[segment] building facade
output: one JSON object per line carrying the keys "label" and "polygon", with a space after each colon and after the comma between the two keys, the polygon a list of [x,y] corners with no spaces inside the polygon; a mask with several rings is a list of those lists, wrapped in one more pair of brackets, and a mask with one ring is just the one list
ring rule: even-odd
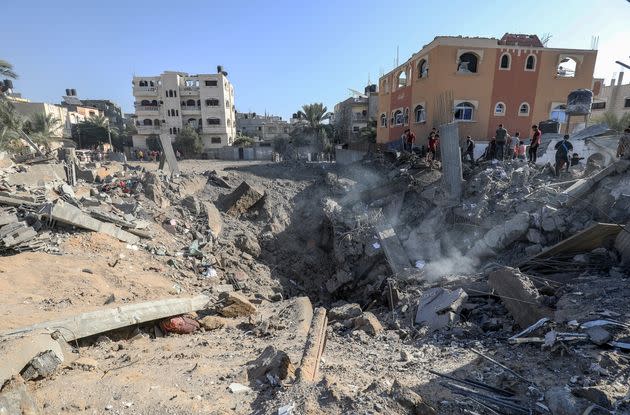
{"label": "building facade", "polygon": [[617,79],[613,78],[608,86],[603,84],[604,79],[598,79],[595,81],[596,85],[594,89],[594,100],[592,108],[593,117],[600,116],[604,113],[609,111],[615,114],[619,118],[630,112],[630,83],[623,85],[624,72],[620,72]]}
{"label": "building facade", "polygon": [[287,122],[282,120],[281,116],[265,115],[259,115],[255,113],[236,113],[236,130],[243,135],[254,138],[260,141],[269,141],[278,138],[288,138],[292,129],[291,125]]}
{"label": "building facade", "polygon": [[101,111],[104,116],[108,118],[111,127],[116,129],[122,132],[124,129],[124,124],[123,113],[121,107],[117,104],[109,100],[97,99],[82,99],[81,101],[84,106],[91,107],[95,108]]}
{"label": "building facade", "polygon": [[377,143],[385,143],[399,139],[405,129],[412,129],[418,138],[417,145],[426,145],[426,139],[432,128],[454,119],[459,122],[460,135],[483,140],[491,138],[501,122],[511,134],[518,131],[523,138],[529,136],[532,124],[555,118],[561,122],[569,92],[581,88],[592,89],[597,50],[555,49],[545,47],[535,35],[506,34],[500,40],[492,38],[437,37],[408,60],[379,79],[379,99]]}
{"label": "building facade", "polygon": [[197,130],[201,137],[205,149],[216,148],[232,144],[236,135],[236,122],[234,100],[234,88],[227,78],[227,73],[218,67],[218,73],[193,75],[182,72],[166,71],[158,76],[138,76],[133,78],[133,93],[135,100],[135,110],[137,134],[133,136],[133,147],[146,148],[146,139],[153,136],[168,136],[172,141],[185,125]]}
{"label": "building facade", "polygon": [[368,121],[376,121],[378,110],[378,94],[376,85],[368,85],[365,89],[365,94],[360,94],[356,91],[353,96],[335,105],[333,115],[331,121],[338,129],[343,140],[350,141],[359,137],[361,130],[368,126]]}

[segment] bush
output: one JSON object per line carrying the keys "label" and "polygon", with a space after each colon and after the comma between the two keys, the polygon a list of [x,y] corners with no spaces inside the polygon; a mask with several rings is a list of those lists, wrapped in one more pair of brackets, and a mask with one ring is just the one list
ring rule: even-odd
{"label": "bush", "polygon": [[241,137],[237,137],[235,141],[233,142],[233,146],[240,147],[250,147],[254,145],[254,141],[252,138],[244,136],[239,136]]}
{"label": "bush", "polygon": [[203,150],[203,144],[201,139],[198,133],[190,126],[185,126],[176,137],[174,143],[174,147],[188,157],[201,154]]}

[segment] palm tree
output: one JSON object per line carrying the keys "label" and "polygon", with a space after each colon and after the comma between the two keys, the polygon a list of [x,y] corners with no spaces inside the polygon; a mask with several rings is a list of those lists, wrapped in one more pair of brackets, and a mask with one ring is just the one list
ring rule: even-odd
{"label": "palm tree", "polygon": [[61,120],[51,114],[37,113],[30,119],[29,124],[32,138],[34,142],[44,145],[48,149],[52,138],[61,138],[58,134],[59,130],[62,125]]}
{"label": "palm tree", "polygon": [[314,103],[312,104],[306,104],[302,106],[302,110],[298,111],[298,116],[304,120],[305,126],[303,127],[301,132],[305,135],[311,136],[315,138],[315,143],[319,148],[320,151],[327,151],[329,146],[326,131],[325,132],[323,121],[329,119],[331,115],[327,110],[327,107],[322,104],[324,103]]}
{"label": "palm tree", "polygon": [[16,79],[18,78],[18,76],[13,70],[13,65],[8,62],[4,60],[0,59],[0,77]]}
{"label": "palm tree", "polygon": [[612,111],[607,111],[600,116],[596,118],[596,122],[604,123],[611,129],[617,132],[621,132],[630,125],[630,112],[626,113],[619,117]]}
{"label": "palm tree", "polygon": [[8,100],[0,99],[0,149],[13,151],[20,147],[20,139],[22,128],[24,127],[25,121],[21,115],[15,111],[14,107]]}

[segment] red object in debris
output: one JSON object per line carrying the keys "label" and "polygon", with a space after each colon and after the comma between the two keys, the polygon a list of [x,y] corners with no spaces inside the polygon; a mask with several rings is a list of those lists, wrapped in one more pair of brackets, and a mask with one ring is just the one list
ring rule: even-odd
{"label": "red object in debris", "polygon": [[159,325],[161,329],[165,332],[180,334],[188,334],[198,330],[200,326],[198,322],[194,319],[185,315],[180,316],[172,317],[160,321]]}

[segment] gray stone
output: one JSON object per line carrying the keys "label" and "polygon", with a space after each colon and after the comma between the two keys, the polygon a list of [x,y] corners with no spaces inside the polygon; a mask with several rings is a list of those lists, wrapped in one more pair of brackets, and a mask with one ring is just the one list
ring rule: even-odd
{"label": "gray stone", "polygon": [[488,284],[493,291],[500,296],[503,303],[517,323],[523,328],[528,327],[543,317],[553,317],[553,311],[542,303],[543,298],[536,289],[532,281],[525,275],[520,273],[518,269],[503,267],[491,273],[488,279]]}
{"label": "gray stone", "polygon": [[54,351],[50,350],[43,352],[33,358],[29,364],[25,367],[21,373],[22,377],[26,380],[32,380],[46,377],[53,373],[61,362],[61,360]]}
{"label": "gray stone", "polygon": [[257,258],[261,253],[261,248],[256,238],[253,234],[247,233],[243,233],[236,236],[234,240],[237,247],[241,250]]}
{"label": "gray stone", "polygon": [[588,334],[589,338],[594,344],[601,345],[605,344],[612,339],[612,335],[606,330],[600,326],[595,326],[587,329],[586,332]]}
{"label": "gray stone", "polygon": [[207,217],[208,223],[208,228],[211,234],[216,238],[219,236],[223,228],[223,222],[219,211],[214,204],[208,202],[204,202],[203,207]]}
{"label": "gray stone", "polygon": [[328,312],[328,317],[329,321],[342,321],[354,318],[360,316],[362,312],[360,305],[353,303],[347,304],[331,308]]}
{"label": "gray stone", "polygon": [[546,241],[544,236],[539,230],[534,228],[530,228],[527,232],[526,237],[528,241],[534,244],[538,244],[543,245]]}
{"label": "gray stone", "polygon": [[530,220],[530,215],[526,212],[522,212],[515,215],[507,221],[493,227],[485,234],[483,238],[477,241],[471,250],[469,254],[473,256],[484,257],[491,256],[525,236],[529,228]]}
{"label": "gray stone", "polygon": [[18,376],[13,376],[6,384],[2,385],[2,388],[0,392],[0,414],[5,414],[40,415],[41,413],[38,403],[30,393],[22,377]]}
{"label": "gray stone", "polygon": [[525,252],[527,256],[532,256],[537,254],[541,252],[543,248],[542,247],[540,244],[535,244],[533,245],[528,246],[525,248]]}
{"label": "gray stone", "polygon": [[383,331],[383,328],[376,316],[370,312],[364,312],[362,315],[352,320],[355,329],[363,331],[373,336],[378,334]]}
{"label": "gray stone", "polygon": [[451,291],[442,288],[436,287],[425,291],[420,299],[415,319],[416,323],[421,324],[426,324],[431,330],[437,330],[446,327],[454,322],[458,320],[458,314],[462,307],[468,296],[461,288]]}
{"label": "gray stone", "polygon": [[20,185],[29,186],[43,186],[48,183],[55,181],[66,181],[66,172],[64,166],[61,164],[35,164],[29,166],[26,172],[13,173],[5,177],[5,179],[8,184],[12,186]]}
{"label": "gray stone", "polygon": [[198,198],[192,195],[190,195],[185,197],[185,198],[181,200],[181,205],[187,209],[193,214],[198,216],[201,212],[201,205]]}
{"label": "gray stone", "polygon": [[607,409],[612,409],[615,402],[615,400],[611,394],[607,391],[601,389],[597,387],[588,387],[586,388],[576,388],[572,390],[573,395],[582,398],[586,399],[598,405]]}
{"label": "gray stone", "polygon": [[567,390],[563,387],[554,387],[547,391],[545,395],[545,399],[550,410],[553,415],[576,415],[583,414],[589,405],[586,401],[579,399],[574,396]]}
{"label": "gray stone", "polygon": [[432,407],[425,402],[422,397],[408,387],[404,386],[397,380],[395,380],[390,391],[391,396],[402,406],[408,411],[407,413],[415,415],[433,415],[438,413]]}
{"label": "gray stone", "polygon": [[264,383],[270,382],[275,387],[282,380],[289,378],[293,378],[295,374],[295,369],[288,355],[284,351],[278,350],[272,346],[267,346],[258,358],[248,363],[247,375],[250,382],[260,381]]}

